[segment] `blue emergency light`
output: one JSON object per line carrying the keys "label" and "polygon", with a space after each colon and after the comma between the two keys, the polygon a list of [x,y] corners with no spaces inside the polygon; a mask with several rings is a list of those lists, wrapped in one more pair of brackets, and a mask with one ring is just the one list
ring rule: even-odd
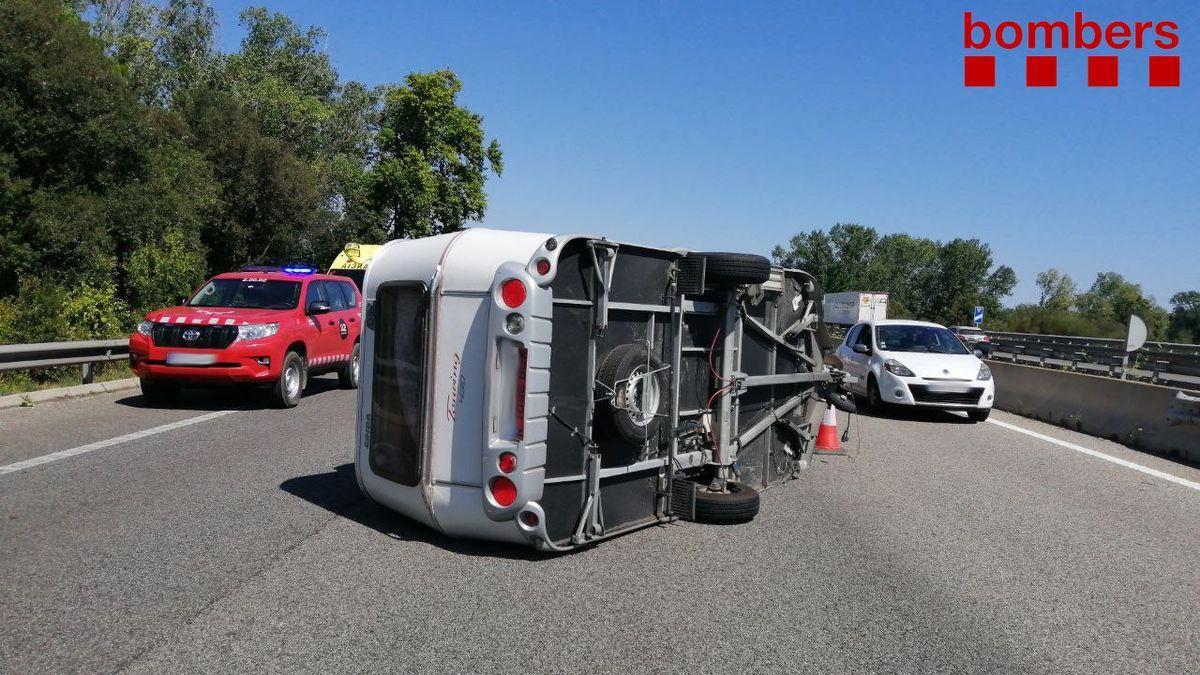
{"label": "blue emergency light", "polygon": [[307,266],[289,266],[283,268],[283,272],[290,274],[306,275],[315,273],[317,269]]}

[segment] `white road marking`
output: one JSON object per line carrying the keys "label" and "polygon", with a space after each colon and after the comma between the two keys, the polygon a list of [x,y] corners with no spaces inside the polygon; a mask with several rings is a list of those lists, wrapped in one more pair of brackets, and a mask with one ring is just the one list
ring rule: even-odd
{"label": "white road marking", "polygon": [[1158,470],[1088,448],[1052,437],[1011,424],[993,419],[988,419],[989,423],[1014,431],[1100,459],[1190,488],[1194,490],[1200,491],[1200,483],[1192,481]]}
{"label": "white road marking", "polygon": [[0,475],[16,472],[36,466],[83,454],[96,450],[143,438],[203,422],[234,413],[240,410],[220,410],[109,439],[25,460],[0,467]]}

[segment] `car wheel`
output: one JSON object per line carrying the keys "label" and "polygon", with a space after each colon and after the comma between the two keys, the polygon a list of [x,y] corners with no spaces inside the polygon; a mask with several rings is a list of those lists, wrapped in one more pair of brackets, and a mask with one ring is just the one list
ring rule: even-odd
{"label": "car wheel", "polygon": [[179,390],[179,386],[173,382],[157,380],[141,379],[140,384],[143,399],[150,403],[166,403],[174,400]]}
{"label": "car wheel", "polygon": [[973,422],[985,422],[989,417],[991,408],[987,409],[976,409],[968,411],[968,418]]}
{"label": "car wheel", "polygon": [[340,386],[346,389],[355,389],[359,387],[360,369],[360,343],[355,343],[349,360],[345,365],[340,368],[338,373]]}
{"label": "car wheel", "polygon": [[892,408],[892,404],[883,400],[883,394],[880,393],[880,383],[875,379],[875,375],[870,375],[866,381],[866,404],[871,408],[871,412],[879,414],[886,414]]}
{"label": "car wheel", "polygon": [[735,524],[749,522],[757,515],[760,505],[760,494],[751,487],[741,483],[731,481],[726,484],[727,492],[712,492],[705,489],[698,489],[695,493],[695,518],[697,522],[716,524]]}
{"label": "car wheel", "polygon": [[886,411],[887,407],[887,403],[883,401],[878,384],[874,375],[870,375],[868,381],[868,391],[867,395],[869,407],[873,412],[882,413]]}
{"label": "car wheel", "polygon": [[304,360],[300,355],[290,350],[284,357],[280,377],[275,383],[273,392],[275,401],[280,407],[289,408],[294,407],[298,404],[305,386],[306,376]]}

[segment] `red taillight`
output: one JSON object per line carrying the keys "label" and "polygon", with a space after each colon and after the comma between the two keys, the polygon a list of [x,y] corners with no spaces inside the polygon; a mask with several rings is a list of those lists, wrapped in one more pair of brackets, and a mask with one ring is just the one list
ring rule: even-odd
{"label": "red taillight", "polygon": [[498,467],[500,471],[506,474],[511,473],[517,468],[517,457],[511,453],[506,452],[500,454],[498,458]]}
{"label": "red taillight", "polygon": [[527,366],[527,349],[521,346],[518,350],[518,367],[516,375],[517,381],[515,396],[516,440],[523,440],[525,424],[526,374]]}
{"label": "red taillight", "polygon": [[516,500],[517,492],[515,484],[508,478],[501,476],[492,479],[489,484],[489,488],[495,502],[502,507],[510,506]]}
{"label": "red taillight", "polygon": [[502,283],[501,288],[501,300],[508,308],[513,309],[520,307],[525,302],[527,295],[527,290],[524,283],[517,279],[509,279]]}
{"label": "red taillight", "polygon": [[551,266],[550,262],[544,258],[540,258],[535,263],[535,268],[538,274],[544,276],[550,272]]}
{"label": "red taillight", "polygon": [[520,513],[519,517],[521,522],[528,527],[536,527],[539,522],[539,518],[537,514],[531,511],[525,511]]}

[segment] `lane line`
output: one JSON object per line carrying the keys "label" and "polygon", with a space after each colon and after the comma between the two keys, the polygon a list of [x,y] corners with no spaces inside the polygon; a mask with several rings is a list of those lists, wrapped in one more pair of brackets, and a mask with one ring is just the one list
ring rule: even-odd
{"label": "lane line", "polygon": [[1014,431],[1100,459],[1187,487],[1200,492],[1200,483],[1195,482],[1155,469],[1078,445],[995,419],[987,419],[989,423]]}
{"label": "lane line", "polygon": [[0,475],[11,473],[48,463],[83,454],[96,450],[163,433],[184,427],[214,419],[240,411],[241,410],[220,410],[128,434],[121,436],[64,450],[6,465],[0,467]]}

